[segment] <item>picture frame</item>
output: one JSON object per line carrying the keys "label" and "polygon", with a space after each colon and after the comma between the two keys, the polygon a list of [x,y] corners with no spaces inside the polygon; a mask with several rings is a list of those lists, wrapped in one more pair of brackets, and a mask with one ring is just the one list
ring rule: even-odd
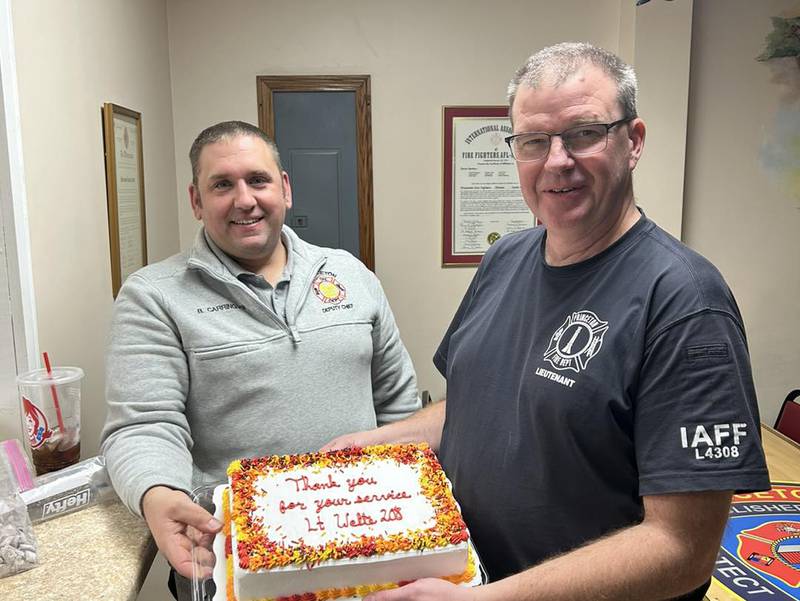
{"label": "picture frame", "polygon": [[442,266],[473,266],[478,264],[491,244],[504,235],[534,226],[537,221],[523,200],[517,173],[516,164],[504,139],[512,132],[507,106],[480,105],[476,106],[443,106],[443,189]]}
{"label": "picture frame", "polygon": [[141,113],[109,102],[102,106],[104,147],[112,284],[112,292],[114,299],[127,276],[147,264],[147,245]]}

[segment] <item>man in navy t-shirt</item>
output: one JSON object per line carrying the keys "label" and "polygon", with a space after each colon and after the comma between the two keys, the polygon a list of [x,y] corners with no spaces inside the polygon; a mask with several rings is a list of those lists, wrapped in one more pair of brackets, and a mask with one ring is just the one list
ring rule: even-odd
{"label": "man in navy t-shirt", "polygon": [[636,81],[633,69],[612,54],[584,43],[551,46],[530,57],[508,86],[513,133],[506,139],[517,163],[523,198],[544,226],[503,237],[486,254],[433,360],[447,381],[447,398],[402,422],[336,439],[328,447],[425,439],[437,450],[492,583],[470,591],[433,578],[367,597],[371,601],[411,599],[517,600],[604,599],[704,599],[733,492],[769,489],[769,480],[760,441],[759,418],[742,320],[732,294],[714,266],[655,225],[635,206],[631,176],[644,147],[645,125],[636,113]]}

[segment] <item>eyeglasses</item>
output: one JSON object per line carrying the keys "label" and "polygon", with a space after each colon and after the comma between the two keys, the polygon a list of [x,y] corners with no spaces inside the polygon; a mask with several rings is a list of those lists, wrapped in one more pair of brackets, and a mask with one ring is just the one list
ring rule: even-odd
{"label": "eyeglasses", "polygon": [[629,117],[606,124],[586,124],[573,127],[558,133],[550,134],[541,132],[523,133],[512,135],[505,138],[514,159],[520,162],[529,162],[542,160],[548,155],[551,144],[551,139],[556,136],[560,137],[567,152],[574,156],[585,156],[601,152],[607,147],[609,131],[616,126],[631,121],[634,117]]}

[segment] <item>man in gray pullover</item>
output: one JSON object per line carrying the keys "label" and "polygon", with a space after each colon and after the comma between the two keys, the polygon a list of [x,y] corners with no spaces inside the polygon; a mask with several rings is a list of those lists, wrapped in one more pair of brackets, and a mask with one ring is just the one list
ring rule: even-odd
{"label": "man in gray pullover", "polygon": [[223,122],[201,132],[189,152],[194,176],[188,192],[195,217],[204,223],[191,250],[144,268],[127,278],[115,303],[107,363],[108,418],[102,435],[102,448],[115,489],[128,507],[146,519],[158,547],[178,573],[191,577],[191,546],[186,532],[189,526],[212,535],[221,525],[186,495],[196,486],[224,480],[227,464],[238,457],[315,451],[335,436],[397,421],[419,409],[414,370],[377,277],[346,251],[317,247],[303,241],[282,223],[291,204],[291,186],[273,142],[259,129],[244,122]]}

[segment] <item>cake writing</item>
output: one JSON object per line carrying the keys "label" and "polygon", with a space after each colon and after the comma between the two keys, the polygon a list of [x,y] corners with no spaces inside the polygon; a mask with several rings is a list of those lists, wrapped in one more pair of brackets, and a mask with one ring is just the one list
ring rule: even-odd
{"label": "cake writing", "polygon": [[[343,515],[336,513],[333,514],[336,523],[336,527],[340,529],[375,525],[381,522],[385,523],[395,521],[403,520],[402,509],[396,506],[388,509],[384,508],[380,510],[380,518],[377,520],[370,515],[362,512],[357,512],[353,518],[349,512]],[[309,532],[325,530],[325,523],[318,517],[313,526],[309,518],[304,518]]]}
{"label": "cake writing", "polygon": [[279,505],[279,510],[281,514],[283,514],[290,510],[295,509],[307,510],[307,505],[302,502],[291,502],[287,503],[281,498]]}
{"label": "cake writing", "polygon": [[[302,492],[311,490],[314,491],[322,489],[338,488],[342,487],[332,474],[328,474],[325,482],[312,482],[308,475],[303,475],[297,478],[287,477],[285,481],[294,483],[296,487],[296,492]],[[361,476],[357,478],[346,478],[348,492],[352,493],[356,487],[362,486],[377,485],[378,481],[373,477],[365,477]]]}
{"label": "cake writing", "polygon": [[396,506],[388,509],[384,508],[380,510],[381,518],[377,521],[370,516],[359,512],[356,515],[356,520],[350,520],[350,514],[346,513],[343,517],[338,514],[334,514],[337,520],[337,526],[341,528],[362,525],[362,521],[370,525],[376,524],[379,522],[389,522],[403,520],[401,507]]}
{"label": "cake writing", "polygon": [[306,491],[314,491],[322,489],[339,488],[341,485],[333,479],[332,475],[328,474],[328,482],[320,482],[312,483],[307,475],[303,475],[298,478],[287,477],[285,480],[288,482],[293,482],[297,488],[297,492]]}
{"label": "cake writing", "polygon": [[377,485],[377,481],[373,478],[369,478],[359,477],[357,480],[349,478],[347,479],[348,487],[348,492],[353,492],[357,486],[368,485]]}
{"label": "cake writing", "polygon": [[[372,504],[392,500],[412,499],[412,496],[406,491],[400,491],[390,490],[389,492],[378,494],[357,495],[355,498],[341,497],[332,498],[332,496],[314,500],[315,512],[318,514],[324,509],[331,507],[348,506],[356,504]],[[308,505],[301,501],[280,499],[278,505],[279,511],[282,515],[291,510],[307,511]]]}
{"label": "cake writing", "polygon": [[[303,516],[307,533],[327,531],[326,522],[319,515],[323,510],[356,505],[378,506],[356,512],[332,513],[328,516],[328,520],[332,521],[337,529],[357,528],[403,520],[403,508],[399,506],[381,507],[386,501],[411,500],[413,495],[405,490],[398,491],[392,488],[387,491],[377,475],[351,477],[343,477],[347,492],[351,496],[324,496],[309,499],[309,503],[295,498],[278,500],[278,511],[283,515],[292,511],[302,514],[308,511],[310,502],[314,509],[315,517]],[[287,476],[282,479],[291,493],[306,494],[345,488],[335,474],[328,473],[323,480],[318,481],[306,474],[297,477]],[[378,492],[366,492],[368,488],[379,488]],[[280,540],[285,540],[288,536],[282,535]]]}

